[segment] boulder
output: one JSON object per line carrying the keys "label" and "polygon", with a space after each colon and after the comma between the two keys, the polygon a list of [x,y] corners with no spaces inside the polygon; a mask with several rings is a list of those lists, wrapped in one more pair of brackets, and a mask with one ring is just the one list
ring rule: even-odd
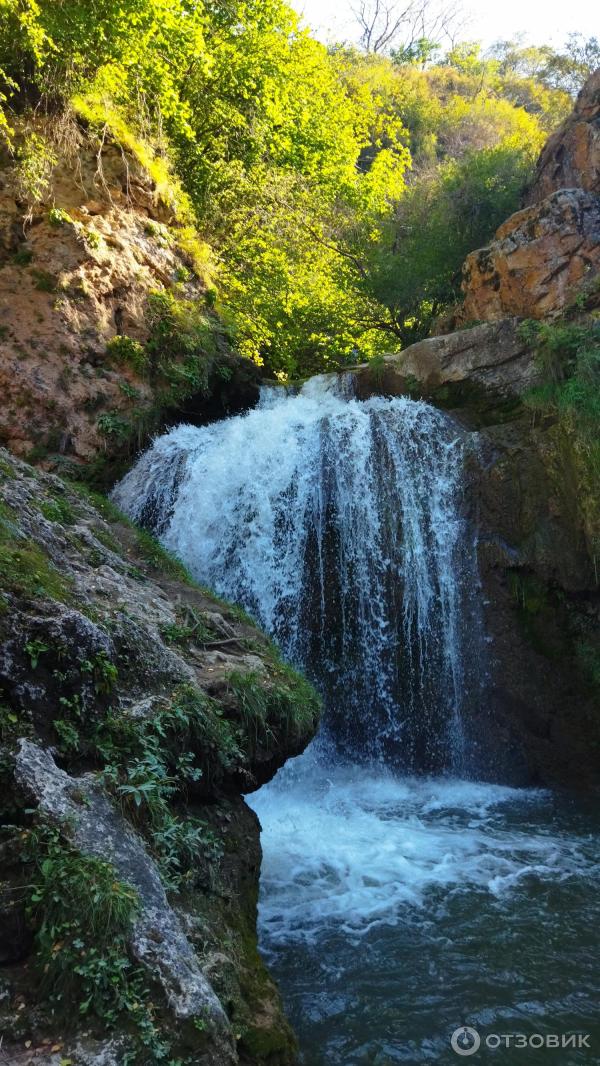
{"label": "boulder", "polygon": [[540,319],[559,315],[575,301],[577,295],[597,276],[600,265],[600,198],[581,189],[571,188],[554,192],[547,198],[511,216],[498,230],[492,244],[470,254],[463,268],[465,299],[460,318],[465,322],[476,320],[493,321],[512,316]]}
{"label": "boulder", "polygon": [[417,343],[401,352],[385,357],[383,373],[379,374],[367,365],[355,371],[359,395],[365,396],[374,391],[394,395],[405,394],[420,395],[440,401],[439,391],[445,388],[450,405],[460,403],[460,393],[467,390],[471,399],[475,392],[505,399],[518,397],[538,382],[539,373],[525,341],[520,338],[517,319],[506,319],[497,323],[484,323],[441,336],[432,337]]}

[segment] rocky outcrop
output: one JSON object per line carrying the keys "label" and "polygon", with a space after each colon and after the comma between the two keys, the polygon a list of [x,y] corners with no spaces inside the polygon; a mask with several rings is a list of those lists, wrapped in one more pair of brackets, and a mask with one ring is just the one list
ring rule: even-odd
{"label": "rocky outcrop", "polygon": [[467,259],[463,271],[465,295],[461,316],[463,321],[496,321],[511,316],[540,319],[556,316],[575,303],[577,297],[593,287],[600,270],[600,197],[574,188],[554,192],[548,198],[517,213],[499,228],[491,245],[473,253]]}
{"label": "rocky outcrop", "polygon": [[579,95],[573,112],[549,139],[541,153],[536,169],[536,174],[526,194],[525,201],[527,205],[538,203],[559,189],[580,188],[595,195],[600,195],[600,70],[597,70],[587,82]]}
{"label": "rocky outcrop", "polygon": [[203,973],[179,920],[168,901],[158,867],[139,837],[110,800],[92,773],[73,778],[57,767],[51,752],[27,740],[21,738],[15,761],[15,785],[37,808],[41,815],[60,827],[68,827],[69,839],[82,851],[111,863],[118,877],[137,891],[140,907],[131,929],[130,947],[133,955],[161,985],[170,1008],[178,1019],[198,1017],[210,1019],[225,1059],[234,1062],[230,1028],[224,1009]]}
{"label": "rocky outcrop", "polygon": [[[274,986],[256,949],[256,913],[260,851],[258,822],[241,797],[271,777],[287,757],[300,752],[317,729],[318,701],[309,686],[283,664],[265,637],[242,615],[195,586],[177,563],[99,496],[100,514],[87,494],[2,452],[0,456],[0,752],[2,885],[0,889],[0,939],[4,967],[0,981],[0,1016],[4,1061],[14,1063],[69,1061],[75,1066],[128,1061],[144,1064],[164,1057],[207,1066],[293,1062],[295,1046]],[[125,906],[114,940],[123,945],[120,955],[102,939],[102,928]],[[73,970],[82,975],[71,988],[68,1012],[58,992]],[[67,887],[53,881],[52,870],[71,870]],[[78,1009],[98,988],[99,1005]]]}
{"label": "rocky outcrop", "polygon": [[[73,122],[67,132],[40,121],[38,131],[52,147],[54,163],[34,203],[28,201],[18,166],[8,155],[0,159],[0,387],[4,399],[0,416],[0,442],[17,454],[59,471],[72,467],[95,476],[96,482],[109,484],[115,477],[114,461],[125,460],[161,425],[182,417],[191,422],[225,415],[252,405],[258,398],[257,368],[233,355],[220,321],[211,309],[209,249],[189,225],[184,225],[134,155],[107,140],[99,141]],[[163,354],[154,339],[159,325],[168,336],[168,351]]]}
{"label": "rocky outcrop", "polygon": [[458,406],[466,400],[472,402],[476,395],[495,403],[519,397],[540,381],[540,374],[532,359],[528,344],[520,335],[516,319],[506,319],[497,323],[484,323],[449,334],[429,338],[411,346],[404,351],[385,357],[383,367],[365,365],[354,371],[359,395],[366,396],[375,391],[383,391],[390,395],[412,393],[430,399],[441,406]]}
{"label": "rocky outcrop", "polygon": [[550,139],[541,155],[534,180],[526,195],[524,209],[511,216],[499,229],[490,245],[467,256],[463,272],[464,303],[454,320],[459,323],[478,321],[496,321],[509,316],[539,319],[554,318],[575,307],[596,308],[600,302],[600,71],[596,71],[582,90],[573,113]]}
{"label": "rocky outcrop", "polygon": [[[600,298],[600,188],[599,183],[600,71],[586,85],[574,112],[544,149],[525,208],[508,219],[489,246],[469,255],[464,268],[465,303],[453,322],[465,328],[431,338],[355,372],[359,396],[377,393],[422,397],[449,410],[469,443],[471,520],[478,531],[478,549],[488,653],[481,699],[467,725],[468,741],[483,776],[524,784],[538,783],[597,787],[600,782],[600,596],[598,570],[600,494],[593,428],[593,404],[600,344],[597,321]],[[554,331],[540,333],[522,318],[557,324]]]}

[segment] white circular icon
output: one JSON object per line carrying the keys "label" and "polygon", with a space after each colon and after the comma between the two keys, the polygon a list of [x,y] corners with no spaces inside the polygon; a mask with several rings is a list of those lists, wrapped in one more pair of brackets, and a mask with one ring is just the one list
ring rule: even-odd
{"label": "white circular icon", "polygon": [[455,1053],[461,1056],[469,1056],[478,1051],[481,1043],[481,1039],[478,1033],[474,1028],[463,1026],[454,1031],[451,1038],[451,1046]]}

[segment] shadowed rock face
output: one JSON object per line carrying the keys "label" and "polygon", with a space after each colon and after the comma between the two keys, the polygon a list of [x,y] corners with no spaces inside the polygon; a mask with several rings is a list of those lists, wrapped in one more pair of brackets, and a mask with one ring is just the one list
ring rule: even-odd
{"label": "shadowed rock face", "polygon": [[471,755],[481,777],[519,785],[536,784],[587,787],[600,785],[600,719],[597,695],[588,683],[580,658],[580,648],[596,646],[600,629],[600,601],[593,549],[587,529],[576,442],[552,417],[537,426],[519,400],[538,374],[531,357],[520,340],[512,319],[426,340],[387,360],[377,373],[367,367],[356,370],[358,396],[410,394],[447,407],[461,425],[471,429],[466,481],[471,520],[478,530],[478,559],[485,632],[487,636],[486,681],[481,701],[469,707],[465,729]]}
{"label": "shadowed rock face", "polygon": [[550,138],[542,151],[537,165],[535,177],[526,193],[525,202],[528,206],[537,203],[559,189],[579,188],[600,196],[600,70],[597,70],[582,89],[573,112]]}

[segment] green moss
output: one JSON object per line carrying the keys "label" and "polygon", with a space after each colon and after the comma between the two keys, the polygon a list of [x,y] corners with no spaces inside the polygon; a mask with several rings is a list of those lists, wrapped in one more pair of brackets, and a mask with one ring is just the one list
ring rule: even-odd
{"label": "green moss", "polygon": [[121,552],[121,548],[115,537],[109,532],[99,528],[94,528],[94,535],[101,544],[109,550],[118,554]]}
{"label": "green moss", "polygon": [[287,1060],[298,1048],[290,1030],[271,1026],[267,1027],[255,1025],[244,1027],[240,1042],[245,1051],[260,1063],[277,1062],[279,1056],[284,1054]]}
{"label": "green moss", "polygon": [[575,648],[579,667],[582,672],[584,678],[595,694],[600,698],[600,646],[590,640],[581,640],[576,643]]}
{"label": "green moss", "polygon": [[578,503],[583,518],[590,554],[597,570],[600,553],[600,444],[598,430],[600,423],[600,323],[590,318],[583,322],[564,321],[552,323],[526,322],[520,326],[521,336],[530,346],[544,379],[541,385],[529,391],[524,400],[535,416],[553,416],[560,426],[563,448],[568,453],[567,462],[573,472]]}
{"label": "green moss", "polygon": [[292,669],[273,657],[269,663],[271,670],[268,678],[261,674],[250,672],[243,673],[236,671],[230,674],[228,680],[230,687],[236,698],[240,715],[251,750],[262,744],[280,744],[308,736],[316,729],[321,709],[321,702],[314,688],[302,677]]}
{"label": "green moss", "polygon": [[533,574],[520,571],[511,571],[509,575],[510,588],[514,599],[520,628],[524,638],[539,653],[549,659],[563,659],[572,654],[572,641],[569,633],[563,598],[559,590],[552,589]]}
{"label": "green moss", "polygon": [[137,549],[144,561],[154,569],[161,571],[168,576],[187,585],[195,585],[195,582],[183,564],[173,555],[165,549],[160,544],[152,535],[128,522],[129,526],[135,531]]}
{"label": "green moss", "polygon": [[59,523],[65,525],[72,525],[75,521],[75,516],[72,508],[68,502],[63,498],[53,498],[42,500],[39,505],[40,512],[50,521]]}
{"label": "green moss", "polygon": [[32,540],[21,538],[16,521],[0,516],[0,587],[13,593],[28,597],[49,597],[66,603],[71,601],[73,588],[71,579],[60,573],[53,565],[46,554],[38,544]]}

